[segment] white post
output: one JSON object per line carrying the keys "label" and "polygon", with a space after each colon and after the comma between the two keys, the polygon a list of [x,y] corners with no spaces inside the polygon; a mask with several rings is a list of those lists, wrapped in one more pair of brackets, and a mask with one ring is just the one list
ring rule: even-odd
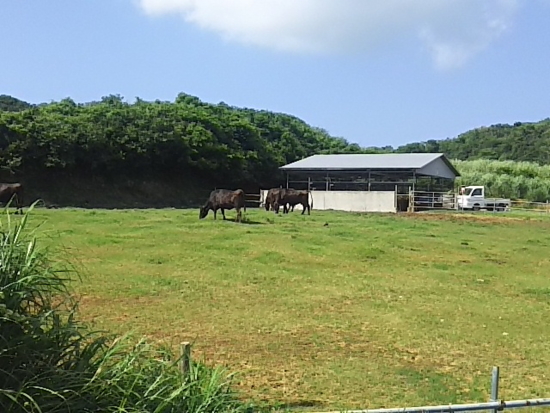
{"label": "white post", "polygon": [[[498,402],[499,380],[499,367],[495,366],[496,367],[493,367],[492,375],[491,392],[491,401],[494,402]],[[498,413],[498,409],[494,409],[492,413]]]}

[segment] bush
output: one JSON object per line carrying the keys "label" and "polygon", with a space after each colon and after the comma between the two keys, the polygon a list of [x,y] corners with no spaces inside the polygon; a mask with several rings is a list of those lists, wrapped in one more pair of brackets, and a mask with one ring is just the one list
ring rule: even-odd
{"label": "bush", "polygon": [[13,219],[6,208],[0,224],[0,410],[4,413],[35,412],[61,413],[70,412],[211,412],[240,411],[245,407],[231,390],[230,376],[221,368],[212,369],[202,364],[192,364],[190,374],[185,377],[178,365],[180,360],[167,348],[156,348],[142,339],[136,343],[130,335],[120,337],[92,330],[76,319],[77,302],[72,298],[68,286],[76,274],[67,261],[51,259],[53,251],[38,247],[35,231],[28,230],[28,218],[34,204],[20,220]]}
{"label": "bush", "polygon": [[484,160],[462,161],[454,160],[453,163],[462,175],[457,180],[457,184],[462,185],[482,185],[486,186],[488,196],[503,197],[514,199],[522,199],[537,202],[544,202],[550,199],[550,165],[541,166],[535,163],[526,162]]}

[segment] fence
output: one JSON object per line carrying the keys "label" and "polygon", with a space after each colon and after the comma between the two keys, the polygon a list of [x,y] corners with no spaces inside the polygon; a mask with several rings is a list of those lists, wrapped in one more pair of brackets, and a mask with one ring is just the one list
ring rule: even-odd
{"label": "fence", "polygon": [[510,209],[513,211],[520,211],[550,214],[550,205],[549,201],[544,202],[546,203],[538,202],[534,202],[519,200],[512,200]]}
{"label": "fence", "polygon": [[443,192],[414,191],[410,191],[408,197],[409,206],[408,209],[411,212],[433,210],[453,210],[457,209],[457,195],[453,193]]}
{"label": "fence", "polygon": [[246,193],[245,196],[245,204],[247,208],[259,208],[263,205],[263,201],[262,197],[260,193],[256,194],[252,193]]}
{"label": "fence", "polygon": [[[327,412],[316,412],[319,413],[418,413],[447,413],[462,412],[489,411],[495,413],[508,409],[530,408],[539,407],[550,406],[550,398],[544,398],[517,400],[507,401],[503,400],[499,400],[499,391],[500,369],[495,366],[492,371],[491,390],[491,400],[487,402],[458,404],[423,406],[417,407],[390,408],[353,410],[346,410]],[[192,365],[191,345],[188,341],[181,343],[181,350],[180,367],[185,378],[189,377]]]}
{"label": "fence", "polygon": [[[398,195],[398,197],[405,198],[405,204],[407,204],[407,210],[411,212],[434,210],[452,210],[463,211],[458,205],[458,194],[444,192],[410,191],[408,195]],[[534,202],[519,200],[511,200],[509,207],[495,208],[491,205],[486,209],[490,212],[511,211],[518,211],[547,214],[550,214],[550,202]],[[402,207],[398,210],[404,210]]]}
{"label": "fence", "polygon": [[455,404],[432,406],[411,407],[397,408],[372,409],[360,410],[346,410],[322,413],[416,413],[462,412],[485,411],[490,411],[494,413],[508,409],[516,409],[521,408],[550,406],[550,398],[546,398],[506,401],[498,399],[499,385],[499,367],[493,367],[491,387],[491,401],[486,402],[463,404]]}

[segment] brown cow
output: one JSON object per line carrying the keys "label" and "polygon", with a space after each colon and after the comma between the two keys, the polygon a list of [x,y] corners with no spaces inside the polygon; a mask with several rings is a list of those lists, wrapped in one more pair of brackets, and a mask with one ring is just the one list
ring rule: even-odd
{"label": "brown cow", "polygon": [[293,189],[285,189],[279,192],[279,197],[275,201],[273,207],[276,213],[278,213],[280,205],[283,205],[283,213],[288,213],[287,203],[293,207],[298,204],[301,204],[303,208],[302,215],[305,213],[306,207],[308,211],[308,215],[310,215],[310,211],[313,205],[313,201],[309,205],[309,191],[303,190],[301,191]]}
{"label": "brown cow", "polygon": [[0,183],[0,203],[7,204],[15,198],[16,214],[19,212],[23,215],[23,209],[22,211],[23,203],[23,185],[20,183]]}
{"label": "brown cow", "polygon": [[226,219],[224,211],[226,209],[231,209],[235,208],[237,211],[237,222],[242,222],[242,216],[241,209],[242,207],[246,213],[245,194],[241,188],[234,191],[225,189],[217,189],[212,191],[205,205],[200,208],[199,218],[202,219],[206,217],[211,209],[214,211],[214,219],[217,219],[216,215],[218,209],[221,209],[224,221]]}
{"label": "brown cow", "polygon": [[[264,204],[266,212],[270,210],[270,206],[274,211],[273,205],[274,206],[276,199],[277,201],[280,197],[280,193],[286,189],[280,188],[271,188],[273,189],[269,189],[266,195],[265,204]],[[294,205],[292,205],[292,212],[294,209]]]}

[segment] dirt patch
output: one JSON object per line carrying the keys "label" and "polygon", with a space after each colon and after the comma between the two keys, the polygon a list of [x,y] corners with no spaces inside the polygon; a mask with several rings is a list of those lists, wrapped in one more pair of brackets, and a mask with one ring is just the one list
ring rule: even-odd
{"label": "dirt patch", "polygon": [[[458,222],[479,222],[491,224],[499,224],[522,223],[528,222],[530,220],[520,217],[514,217],[499,215],[494,216],[483,214],[443,213],[408,213],[399,215],[406,219],[411,219],[423,221],[435,221]],[[542,223],[539,220],[538,223]]]}

